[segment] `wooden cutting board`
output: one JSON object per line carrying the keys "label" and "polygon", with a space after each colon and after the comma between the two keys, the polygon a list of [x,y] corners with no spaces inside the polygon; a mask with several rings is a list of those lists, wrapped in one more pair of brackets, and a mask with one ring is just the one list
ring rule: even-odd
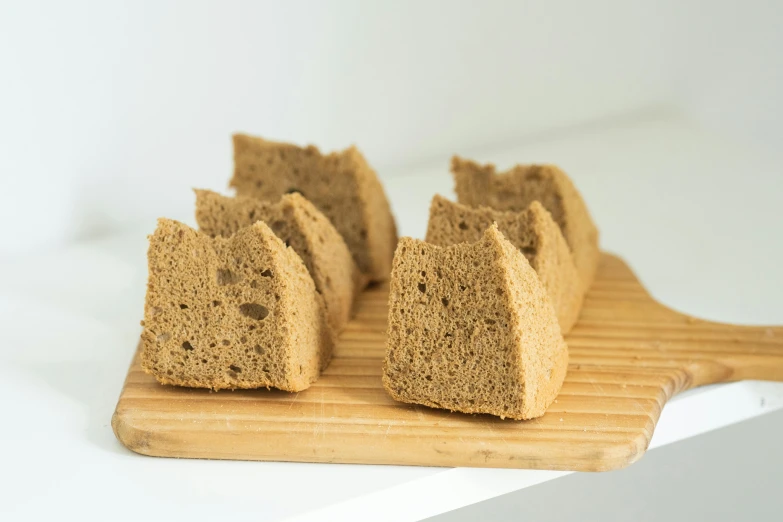
{"label": "wooden cutting board", "polygon": [[116,436],[128,448],[144,455],[193,458],[452,466],[466,466],[595,471],[621,468],[641,458],[648,446],[664,403],[676,393],[698,385],[747,379],[783,380],[783,327],[741,327],[702,321],[673,311],[652,300],[622,259],[605,254],[577,325],[567,337],[570,353],[569,369],[561,393],[544,417],[529,421],[502,420],[488,415],[469,415],[397,403],[381,388],[381,365],[385,350],[388,286],[369,289],[359,299],[356,316],[343,333],[329,368],[309,390],[294,394],[274,390],[228,391],[215,392],[160,385],[142,370],[135,356],[111,422]]}

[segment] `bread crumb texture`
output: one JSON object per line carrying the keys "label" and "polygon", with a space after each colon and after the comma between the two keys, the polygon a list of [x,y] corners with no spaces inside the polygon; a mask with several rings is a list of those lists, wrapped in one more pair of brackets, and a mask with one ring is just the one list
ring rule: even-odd
{"label": "bread crumb texture", "polygon": [[234,154],[234,174],[230,184],[240,195],[275,201],[285,194],[298,192],[314,204],[331,222],[344,239],[359,269],[373,281],[383,281],[389,278],[392,259],[397,240],[396,226],[387,197],[377,175],[356,147],[324,155],[314,146],[300,147],[290,144],[274,142],[242,134],[233,136]]}
{"label": "bread crumb texture", "polygon": [[451,163],[451,171],[454,177],[458,202],[470,206],[484,206],[503,211],[523,211],[534,201],[539,201],[559,226],[572,254],[584,291],[593,283],[597,269],[600,255],[598,231],[580,194],[568,176],[555,165],[518,165],[504,172],[498,173],[494,164],[481,164],[454,156]]}
{"label": "bread crumb texture", "polygon": [[450,201],[436,194],[431,203],[426,238],[427,242],[440,246],[448,246],[460,243],[473,243],[480,240],[485,231],[494,223],[507,240],[525,256],[537,274],[556,312],[562,333],[568,333],[577,319],[583,302],[584,291],[571,253],[559,227],[554,221],[550,213],[537,201],[533,201],[524,211],[500,211],[485,207],[471,207]]}
{"label": "bread crumb texture", "polygon": [[493,224],[477,242],[441,247],[410,238],[402,238],[395,253],[390,287],[388,339],[383,371],[383,385],[393,398],[400,401],[470,413],[489,413],[503,418],[528,419],[541,416],[560,390],[567,369],[568,353],[552,305],[538,277],[525,257]]}
{"label": "bread crumb texture", "polygon": [[196,217],[200,230],[212,237],[230,237],[242,229],[258,221],[264,221],[281,240],[299,255],[313,279],[316,289],[324,298],[330,325],[335,333],[339,333],[350,318],[354,299],[365,284],[365,278],[356,265],[343,239],[328,219],[300,194],[294,193],[286,195],[276,202],[269,202],[249,197],[229,197],[207,190],[196,190]]}
{"label": "bread crumb texture", "polygon": [[161,218],[149,244],[148,255],[149,272],[143,326],[141,360],[142,368],[163,384],[218,389],[271,387],[297,392],[309,387],[329,361],[332,349],[332,342],[321,296],[317,293],[312,279],[300,257],[283,243],[265,223],[259,222],[241,229],[229,238],[212,238],[176,221]]}

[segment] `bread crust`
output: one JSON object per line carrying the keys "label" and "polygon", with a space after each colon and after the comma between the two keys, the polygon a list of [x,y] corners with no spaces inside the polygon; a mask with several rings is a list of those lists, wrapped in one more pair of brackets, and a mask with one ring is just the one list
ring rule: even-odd
{"label": "bread crust", "polygon": [[196,219],[200,230],[212,237],[230,237],[241,229],[258,221],[264,221],[284,243],[292,248],[302,259],[314,281],[317,291],[323,295],[331,328],[337,336],[351,317],[354,299],[365,285],[365,278],[358,269],[342,237],[327,218],[310,202],[300,194],[287,194],[275,203],[242,196],[230,197],[206,190],[196,189]]}
{"label": "bread crust", "polygon": [[249,196],[265,200],[276,201],[286,193],[299,192],[315,205],[328,218],[343,237],[357,265],[370,281],[385,281],[389,277],[392,259],[397,240],[397,231],[390,205],[378,176],[354,145],[343,151],[323,154],[314,146],[301,147],[291,144],[274,142],[243,134],[235,134],[233,138],[234,150],[234,173],[229,185],[236,189],[238,195]]}
{"label": "bread crust", "polygon": [[413,238],[402,238],[396,251],[390,286],[388,340],[383,370],[383,385],[395,400],[468,413],[489,413],[503,418],[528,419],[541,416],[560,390],[567,369],[568,353],[552,305],[538,277],[526,259],[493,224],[476,243],[439,247]]}
{"label": "bread crust", "polygon": [[595,278],[600,257],[599,233],[581,195],[565,172],[553,165],[518,165],[506,171],[498,172],[493,164],[480,164],[454,155],[451,162],[451,171],[454,177],[458,202],[471,206],[485,206],[504,211],[523,211],[534,201],[539,201],[550,213],[560,228],[572,254],[585,291],[589,288]]}
{"label": "bread crust", "polygon": [[142,335],[141,366],[161,383],[201,388],[222,389],[271,387],[298,392],[309,387],[329,361],[333,346],[322,299],[300,257],[283,243],[265,223],[259,222],[240,230],[230,238],[212,238],[176,221],[161,218],[150,242],[148,253],[149,272]]}
{"label": "bread crust", "polygon": [[580,313],[584,295],[582,284],[570,251],[560,230],[550,213],[536,200],[523,211],[500,211],[485,207],[471,207],[450,201],[437,194],[431,202],[426,238],[427,242],[440,246],[448,246],[464,242],[471,243],[478,241],[486,230],[495,222],[507,240],[526,257],[537,274],[555,310],[563,334],[569,333]]}

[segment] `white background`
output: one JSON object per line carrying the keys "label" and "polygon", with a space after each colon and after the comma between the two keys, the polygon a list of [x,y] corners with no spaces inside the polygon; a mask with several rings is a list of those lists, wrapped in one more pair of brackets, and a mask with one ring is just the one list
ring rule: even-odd
{"label": "white background", "polygon": [[[0,9],[0,304],[6,341],[0,348],[0,408],[25,429],[0,430],[12,471],[1,477],[0,506],[22,519],[74,504],[87,488],[100,494],[85,510],[88,519],[106,511],[103,503],[120,506],[125,491],[142,491],[118,518],[132,519],[146,511],[145,502],[162,502],[161,518],[179,511],[175,492],[192,488],[204,502],[223,501],[209,508],[193,503],[188,513],[210,515],[277,504],[254,489],[271,473],[301,485],[301,469],[308,469],[311,484],[334,476],[331,466],[179,461],[137,458],[118,446],[107,425],[136,338],[143,294],[144,238],[160,215],[192,221],[192,186],[225,190],[231,169],[230,133],[240,131],[332,149],[357,143],[385,180],[403,233],[422,236],[430,193],[448,190],[447,158],[454,152],[507,166],[515,162],[546,161],[562,164],[581,188],[602,232],[602,245],[626,258],[655,296],[693,314],[723,321],[781,324],[783,157],[778,149],[783,138],[783,10],[778,2],[568,0],[547,2],[1,2]],[[698,473],[772,476],[783,463],[779,450],[749,467],[709,467],[717,453],[706,453],[690,464],[692,483],[702,498],[727,494]],[[618,483],[640,495],[669,479],[666,459],[655,460],[655,450],[643,460],[647,474],[607,481],[595,498],[614,498]],[[722,440],[728,451],[754,443],[753,430]],[[375,482],[389,482],[427,470],[389,468]],[[547,486],[566,496],[581,486],[555,480]],[[751,491],[737,503],[773,505]],[[783,430],[780,414],[764,428]],[[639,508],[639,497],[627,496],[626,508]],[[298,507],[321,502],[312,495]],[[64,244],[97,237],[96,243]],[[290,504],[278,497],[280,511]]]}
{"label": "white background", "polygon": [[149,220],[191,203],[190,186],[224,189],[231,169],[230,134],[237,130],[333,149],[357,143],[384,177],[423,160],[445,161],[453,153],[467,154],[575,131],[586,125],[672,108],[729,135],[775,147],[783,137],[783,71],[780,3],[769,1],[685,1],[631,2],[624,0],[529,2],[498,1],[468,2],[401,1],[397,2],[87,2],[76,0],[69,2],[3,2],[0,9],[0,221],[5,224],[0,256],[46,249],[66,241],[113,230],[140,219]]}

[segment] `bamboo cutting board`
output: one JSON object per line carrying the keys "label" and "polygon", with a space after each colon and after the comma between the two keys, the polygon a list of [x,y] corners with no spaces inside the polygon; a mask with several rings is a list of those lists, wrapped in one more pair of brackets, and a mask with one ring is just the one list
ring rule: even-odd
{"label": "bamboo cutting board", "polygon": [[117,437],[128,448],[144,455],[195,458],[451,466],[470,466],[591,471],[618,469],[636,461],[646,451],[664,403],[676,393],[698,385],[747,379],[783,380],[783,327],[743,327],[706,322],[672,311],[652,300],[622,259],[605,254],[577,325],[567,337],[570,353],[569,369],[561,393],[544,417],[529,421],[502,420],[488,415],[469,415],[398,403],[390,398],[381,386],[381,365],[385,350],[388,286],[367,290],[358,301],[356,316],[343,333],[330,366],[310,389],[296,394],[274,390],[224,391],[219,392],[163,386],[141,371],[137,354],[131,367],[111,423]]}

